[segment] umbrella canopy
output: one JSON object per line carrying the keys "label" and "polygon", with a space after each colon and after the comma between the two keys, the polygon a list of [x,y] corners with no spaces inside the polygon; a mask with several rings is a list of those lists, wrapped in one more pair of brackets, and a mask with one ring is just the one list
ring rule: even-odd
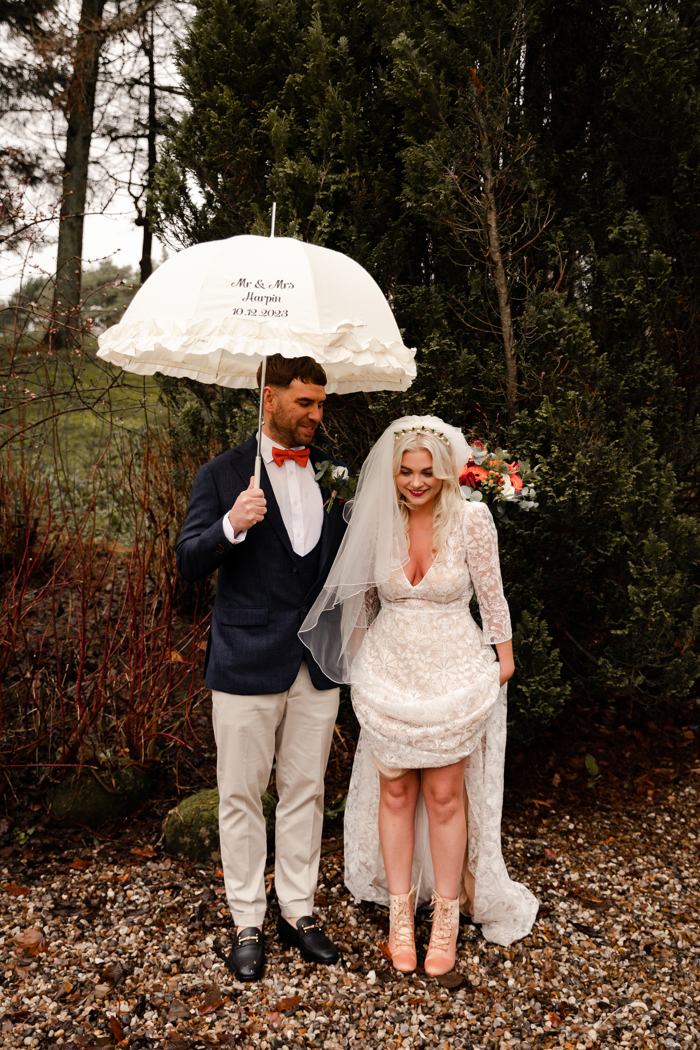
{"label": "umbrella canopy", "polygon": [[271,238],[245,235],[195,245],[172,256],[157,269],[137,293],[120,322],[100,335],[98,356],[129,371],[144,374],[161,373],[228,387],[257,387],[256,373],[262,359],[278,353],[288,358],[310,356],[322,365],[328,378],[327,392],[347,393],[357,391],[406,390],[416,375],[415,350],[405,347],[388,302],[374,280],[358,263],[338,252],[290,238]]}

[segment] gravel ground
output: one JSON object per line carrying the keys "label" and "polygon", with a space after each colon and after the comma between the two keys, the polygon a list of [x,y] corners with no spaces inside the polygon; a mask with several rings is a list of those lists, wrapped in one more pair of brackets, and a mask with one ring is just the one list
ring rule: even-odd
{"label": "gravel ground", "polygon": [[[342,840],[325,840],[317,905],[327,931],[341,947],[342,961],[330,969],[302,963],[295,952],[281,950],[274,931],[276,915],[273,890],[267,931],[268,963],[264,981],[248,987],[235,982],[224,966],[232,932],[220,872],[162,856],[152,822],[123,828],[108,841],[49,826],[15,833],[16,845],[0,851],[0,1028],[2,1047],[165,1048],[243,1047],[280,1048],[402,1047],[477,1048],[700,1047],[700,976],[698,812],[700,769],[693,751],[693,730],[686,728],[682,755],[657,752],[640,775],[621,781],[608,772],[596,780],[580,755],[529,778],[539,797],[522,790],[507,793],[504,817],[504,855],[512,875],[530,886],[542,903],[533,935],[506,950],[484,942],[477,927],[463,926],[456,971],[441,983],[419,971],[406,979],[391,969],[382,949],[388,930],[387,912],[370,905],[354,905],[342,882]],[[614,755],[616,736],[598,754]],[[426,942],[429,930],[422,921],[418,939]]]}

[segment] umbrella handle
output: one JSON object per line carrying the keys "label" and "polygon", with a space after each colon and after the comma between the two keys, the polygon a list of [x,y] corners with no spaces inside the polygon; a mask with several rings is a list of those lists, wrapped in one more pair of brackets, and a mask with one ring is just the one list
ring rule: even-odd
{"label": "umbrella handle", "polygon": [[257,439],[257,450],[255,462],[254,477],[254,488],[260,488],[261,468],[262,463],[261,450],[261,446],[263,415],[263,406],[266,372],[267,357],[263,356],[261,364],[260,390],[259,411]]}

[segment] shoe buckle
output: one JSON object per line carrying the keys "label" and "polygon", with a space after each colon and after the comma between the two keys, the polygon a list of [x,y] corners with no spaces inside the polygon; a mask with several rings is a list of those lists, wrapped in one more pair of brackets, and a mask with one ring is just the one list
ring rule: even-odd
{"label": "shoe buckle", "polygon": [[318,929],[318,926],[315,922],[314,924],[310,924],[306,926],[302,927],[300,932],[305,933],[312,930]]}
{"label": "shoe buckle", "polygon": [[247,941],[253,941],[257,942],[259,938],[256,936],[248,935],[250,936],[239,938],[238,942],[239,945]]}

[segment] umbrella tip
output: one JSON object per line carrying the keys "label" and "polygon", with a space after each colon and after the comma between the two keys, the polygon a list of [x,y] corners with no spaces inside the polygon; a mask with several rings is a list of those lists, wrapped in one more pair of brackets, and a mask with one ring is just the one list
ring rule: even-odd
{"label": "umbrella tip", "polygon": [[272,209],[271,225],[271,229],[270,238],[274,238],[275,234],[276,210],[276,202],[273,202]]}

